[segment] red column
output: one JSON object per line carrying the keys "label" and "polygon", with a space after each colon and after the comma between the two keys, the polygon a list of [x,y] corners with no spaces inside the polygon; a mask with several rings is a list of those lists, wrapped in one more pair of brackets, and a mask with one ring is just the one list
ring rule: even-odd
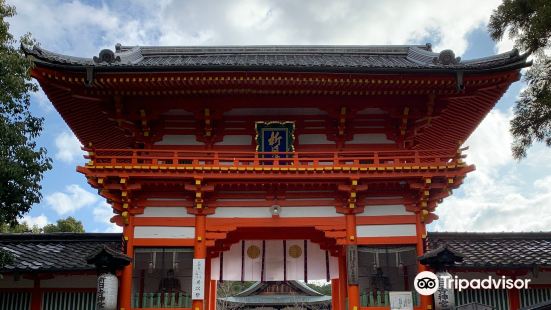
{"label": "red column", "polygon": [[508,290],[509,308],[511,310],[516,310],[520,309],[520,301],[519,290],[515,288]]}
{"label": "red column", "polygon": [[34,286],[32,291],[31,310],[41,310],[42,302],[42,292],[40,288],[40,279],[36,278],[34,280]]}
{"label": "red column", "polygon": [[[360,302],[359,285],[355,284],[348,284],[348,310],[358,310],[360,307]],[[346,217],[347,232],[348,244],[352,245],[357,243],[356,232],[356,219],[355,214],[347,214]]]}
{"label": "red column", "polygon": [[332,309],[335,310],[339,310],[340,305],[339,292],[339,279],[331,279],[331,287],[332,305]]}
{"label": "red column", "polygon": [[210,303],[211,301],[210,294],[211,296],[211,288],[210,284],[211,278],[211,258],[207,257],[205,261],[205,288],[204,305],[205,309],[211,309]]}
{"label": "red column", "polygon": [[339,310],[343,310],[346,309],[347,289],[347,280],[346,261],[346,257],[343,250],[343,253],[339,253],[338,259],[339,271],[339,301],[340,305]]}
{"label": "red column", "polygon": [[216,310],[216,306],[217,288],[217,284],[218,284],[216,280],[210,280],[210,287],[209,300],[209,304],[208,309],[211,310]]}
{"label": "red column", "polygon": [[[416,217],[417,244],[416,245],[417,255],[420,256],[424,254],[423,244],[424,242],[423,236],[426,236],[426,229],[425,224],[421,222],[421,217],[419,212]],[[432,300],[432,295],[428,296],[420,295],[420,305],[424,310],[430,305],[432,306],[433,301]],[[428,270],[424,265],[418,263],[418,273],[423,271]],[[413,286],[411,289],[413,290]]]}
{"label": "red column", "polygon": [[[131,310],[132,281],[132,277],[133,265],[132,263],[124,267],[120,281],[119,306],[121,310]],[[129,218],[129,224],[123,227],[123,235],[126,241],[126,255],[132,258],[134,253],[133,247],[134,231],[133,217],[131,215]]]}
{"label": "red column", "polygon": [[[202,214],[197,214],[195,218],[195,231],[194,254],[194,258],[199,259],[206,259],[205,231],[206,221],[206,216]],[[204,300],[193,300],[192,305],[192,310],[204,310]],[[205,286],[209,284],[205,280]]]}

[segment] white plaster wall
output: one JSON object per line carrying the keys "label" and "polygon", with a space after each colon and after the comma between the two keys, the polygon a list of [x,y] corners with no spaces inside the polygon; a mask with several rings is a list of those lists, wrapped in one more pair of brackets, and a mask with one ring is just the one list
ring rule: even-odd
{"label": "white plaster wall", "polygon": [[347,141],[346,144],[394,144],[395,142],[391,140],[387,139],[385,134],[355,134],[354,133],[352,141]]}
{"label": "white plaster wall", "polygon": [[95,288],[97,283],[97,277],[94,275],[71,275],[69,276],[56,276],[52,279],[45,280],[41,280],[40,284],[42,288]]}
{"label": "white plaster wall", "polygon": [[379,115],[387,113],[383,110],[379,108],[366,108],[364,109],[359,111],[358,114],[361,115]]}
{"label": "white plaster wall", "polygon": [[268,218],[272,216],[270,212],[269,207],[218,207],[214,215],[209,215],[209,218]]}
{"label": "white plaster wall", "polygon": [[182,115],[193,116],[193,113],[188,111],[184,109],[171,109],[162,114],[165,115],[177,115],[181,116]]}
{"label": "white plaster wall", "polygon": [[413,224],[401,224],[397,225],[357,225],[357,237],[382,237],[405,236],[416,236],[416,226]]}
{"label": "white plaster wall", "polygon": [[158,142],[155,143],[155,145],[204,145],[204,143],[196,140],[196,136],[194,135],[164,135],[162,140]]}
{"label": "white plaster wall", "polygon": [[223,113],[227,116],[242,115],[251,115],[274,116],[299,115],[326,115],[327,113],[317,108],[235,108],[229,111]]}
{"label": "white plaster wall", "polygon": [[194,217],[194,214],[188,214],[186,208],[182,207],[146,207],[143,214],[136,215],[136,217],[166,217],[179,218]]}
{"label": "white plaster wall", "polygon": [[252,136],[248,135],[224,135],[223,139],[224,140],[215,144],[217,145],[251,145],[252,143]]}
{"label": "white plaster wall", "polygon": [[366,206],[363,213],[357,214],[360,216],[374,216],[395,215],[414,215],[414,213],[407,211],[404,205],[370,205]]}
{"label": "white plaster wall", "polygon": [[[216,213],[208,217],[214,218],[271,218],[272,216],[269,207],[220,207],[216,209]],[[313,217],[330,217],[341,216],[335,211],[335,207],[331,206],[316,206],[314,207],[281,207],[281,212],[280,217],[284,218]]]}
{"label": "white plaster wall", "polygon": [[327,140],[327,136],[324,134],[302,134],[298,136],[298,142],[302,145],[322,144],[324,145],[331,144],[335,144],[334,142]]}
{"label": "white plaster wall", "polygon": [[343,216],[337,213],[335,207],[331,206],[320,207],[316,206],[317,207],[282,207],[280,217],[287,217],[285,218],[292,217],[330,217]]}
{"label": "white plaster wall", "polygon": [[167,238],[171,239],[182,238],[195,238],[195,227],[175,227],[153,226],[136,226],[134,232],[134,238]]}

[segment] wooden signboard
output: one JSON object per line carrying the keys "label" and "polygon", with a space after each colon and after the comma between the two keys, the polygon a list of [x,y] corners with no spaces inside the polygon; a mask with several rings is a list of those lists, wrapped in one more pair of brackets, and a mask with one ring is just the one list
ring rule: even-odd
{"label": "wooden signboard", "polygon": [[353,285],[358,285],[359,281],[358,266],[358,252],[357,245],[349,245],[346,247],[347,251],[346,255],[347,261],[347,276],[348,284]]}
{"label": "wooden signboard", "polygon": [[205,275],[205,259],[193,259],[192,282],[192,300],[200,300],[204,299]]}

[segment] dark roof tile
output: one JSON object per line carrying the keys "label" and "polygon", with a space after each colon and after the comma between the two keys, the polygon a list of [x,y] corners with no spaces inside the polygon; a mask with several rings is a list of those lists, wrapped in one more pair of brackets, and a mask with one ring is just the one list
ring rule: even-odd
{"label": "dark roof tile", "polygon": [[107,246],[117,251],[121,250],[122,242],[122,238],[121,234],[102,234],[86,233],[82,234],[68,233],[57,233],[53,234],[0,234],[0,248],[5,250],[11,253],[14,259],[13,263],[4,266],[3,270],[9,271],[32,272],[59,271],[78,271],[95,270],[94,266],[87,263],[86,258],[91,254],[95,252],[102,247]]}
{"label": "dark roof tile", "polygon": [[428,235],[427,250],[433,250],[446,243],[449,248],[461,253],[464,257],[463,262],[455,264],[456,267],[484,268],[531,268],[534,266],[551,266],[551,232],[513,233],[498,233],[430,232]]}
{"label": "dark roof tile", "polygon": [[[493,56],[464,61],[454,57],[451,62],[444,63],[439,60],[442,53],[454,54],[449,50],[438,53],[433,53],[429,45],[381,46],[221,46],[199,47],[161,47],[123,46],[117,45],[116,51],[103,50],[97,58],[82,58],[59,54],[37,47],[30,49],[24,47],[27,54],[32,56],[36,61],[47,65],[72,67],[76,69],[87,67],[94,67],[98,70],[131,70],[176,68],[180,70],[217,70],[268,71],[361,72],[397,70],[438,70],[442,71],[499,69],[512,67],[517,68],[527,66],[526,59],[527,55],[519,55],[516,50]],[[102,55],[111,55],[102,59]]]}

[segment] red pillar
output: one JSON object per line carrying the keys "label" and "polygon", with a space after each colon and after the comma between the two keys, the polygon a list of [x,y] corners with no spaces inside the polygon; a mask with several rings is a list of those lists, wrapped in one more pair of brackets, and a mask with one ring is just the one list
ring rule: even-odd
{"label": "red pillar", "polygon": [[[194,258],[199,259],[206,259],[205,231],[206,221],[206,216],[202,214],[197,214],[195,217],[195,230],[194,253]],[[204,310],[204,300],[193,300],[192,305],[192,310]],[[209,283],[205,281],[205,287]]]}
{"label": "red pillar", "polygon": [[[133,264],[131,263],[123,268],[120,284],[119,304],[120,310],[131,310],[132,278]],[[126,255],[132,258],[134,252],[133,248],[134,230],[133,217],[129,217],[129,224],[123,227],[123,235],[126,241]]]}
{"label": "red pillar", "polygon": [[337,309],[342,310],[346,309],[347,289],[347,280],[346,261],[346,257],[344,253],[339,253],[338,259],[339,271],[339,303],[340,307]]}
{"label": "red pillar", "polygon": [[[416,223],[417,243],[416,245],[417,255],[420,256],[424,254],[424,241],[423,237],[426,237],[426,229],[425,224],[421,222],[421,217],[419,212],[416,217]],[[428,296],[420,295],[420,305],[423,309],[427,309],[428,305],[432,306],[432,295]],[[424,265],[418,263],[418,273],[423,271],[428,270]]]}
{"label": "red pillar", "polygon": [[[348,284],[348,310],[358,310],[360,307],[360,303],[359,284]],[[347,232],[348,244],[352,245],[357,244],[356,231],[356,219],[355,214],[347,214],[346,217]]]}
{"label": "red pillar", "polygon": [[218,284],[216,280],[210,280],[210,287],[209,298],[208,309],[211,310],[216,310],[217,286]]}
{"label": "red pillar", "polygon": [[211,309],[211,308],[210,304],[211,300],[210,296],[212,292],[211,291],[210,280],[211,282],[211,259],[212,258],[208,257],[205,260],[205,290],[204,305],[205,309]]}
{"label": "red pillar", "polygon": [[339,279],[331,279],[331,287],[332,305],[332,309],[335,310],[339,310],[340,305],[339,292]]}
{"label": "red pillar", "polygon": [[514,288],[507,291],[508,295],[509,303],[509,309],[512,310],[516,310],[520,309],[520,301],[519,290],[515,288]]}
{"label": "red pillar", "polygon": [[36,278],[34,280],[34,284],[31,297],[32,298],[31,303],[31,310],[41,310],[42,302],[42,292],[40,288],[40,279]]}

